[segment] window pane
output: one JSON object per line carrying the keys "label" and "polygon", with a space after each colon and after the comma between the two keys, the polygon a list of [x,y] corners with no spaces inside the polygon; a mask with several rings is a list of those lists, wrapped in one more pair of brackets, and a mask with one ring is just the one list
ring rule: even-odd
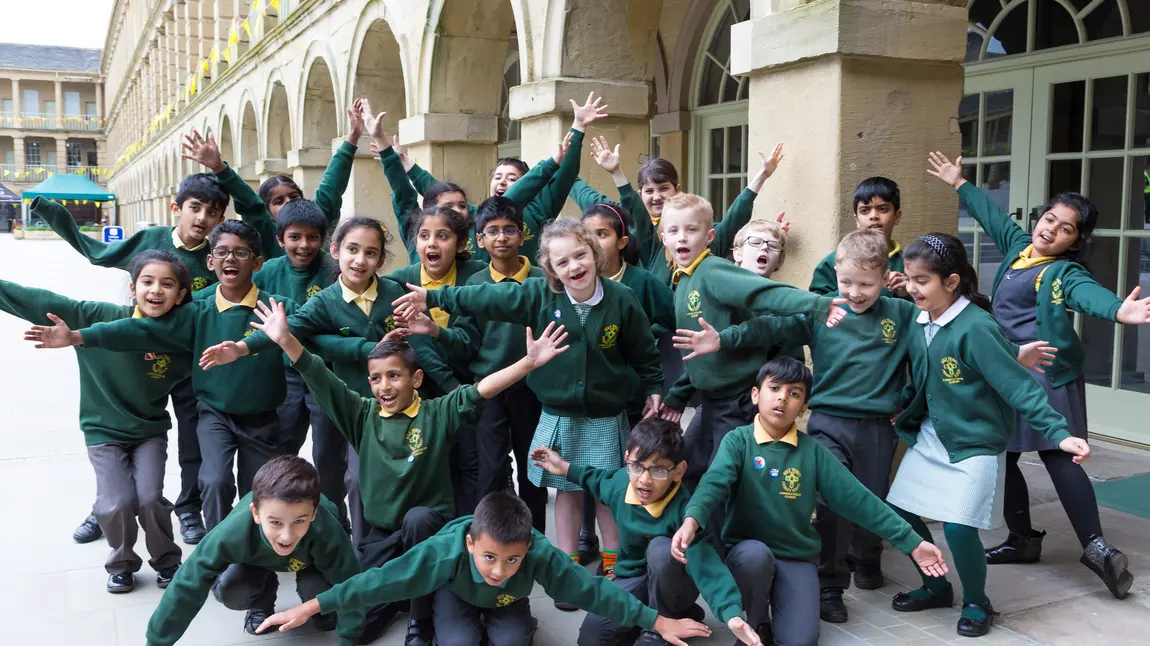
{"label": "window pane", "polygon": [[[960,199],[959,204],[959,227],[961,228],[977,226],[977,223],[967,209],[964,203]],[[976,175],[977,169],[976,165],[971,164],[963,165],[963,171],[964,179],[973,184],[976,182]]]}
{"label": "window pane", "polygon": [[709,181],[709,192],[706,197],[711,203],[713,208],[717,213],[722,211],[721,206],[724,200],[723,191],[723,182],[722,178],[711,178]]}
{"label": "window pane", "polygon": [[1011,145],[1013,106],[1013,89],[987,93],[984,119],[984,138],[981,155],[985,156],[1011,154]]}
{"label": "window pane", "polygon": [[968,157],[977,157],[977,143],[979,99],[978,93],[964,96],[959,106],[958,117],[962,140],[961,149],[961,155]]}
{"label": "window pane", "polygon": [[1134,176],[1130,184],[1132,196],[1130,203],[1130,216],[1128,220],[1128,227],[1138,229],[1150,229],[1150,157],[1141,156],[1133,158],[1132,172]]}
{"label": "window pane", "polygon": [[24,90],[22,100],[22,111],[25,113],[36,113],[40,112],[39,97],[39,92],[36,90]]}
{"label": "window pane", "polygon": [[87,116],[93,117],[97,116],[97,106],[96,102],[85,102],[85,110],[84,114]]}
{"label": "window pane", "polygon": [[64,92],[65,110],[64,110],[66,114],[75,115],[79,115],[81,103],[79,92]]}
{"label": "window pane", "polygon": [[724,128],[715,128],[710,131],[710,174],[721,174],[723,171],[723,162],[725,149],[724,142]]}
{"label": "window pane", "polygon": [[745,157],[743,149],[743,144],[744,138],[743,134],[744,126],[727,127],[727,139],[728,145],[727,156],[727,173],[743,173],[744,169]]}
{"label": "window pane", "polygon": [[1095,159],[1089,160],[1089,183],[1087,195],[1098,208],[1099,215],[1097,228],[1122,228],[1122,215],[1121,202],[1126,183],[1123,172],[1124,158]]}
{"label": "window pane", "polygon": [[1078,159],[1060,160],[1049,162],[1049,173],[1047,191],[1047,196],[1051,197],[1063,192],[1072,191],[1081,192],[1081,175],[1082,161]]}
{"label": "window pane", "polygon": [[[1115,323],[1083,315],[1081,336],[1085,351],[1084,373],[1087,383],[1107,387],[1111,386],[1111,369],[1112,368]],[[1094,278],[1108,290],[1116,291],[1118,270],[1117,263],[1120,238],[1095,236],[1093,247],[1087,259],[1088,266]],[[1127,260],[1137,264],[1137,258]]]}
{"label": "window pane", "polygon": [[[1137,325],[1124,326],[1122,349],[1120,386],[1122,389],[1150,393],[1150,329]],[[1126,266],[1126,291],[1128,292],[1136,286],[1141,286],[1144,293],[1150,293],[1150,240],[1127,239],[1129,257]]]}
{"label": "window pane", "polygon": [[1083,117],[1085,108],[1085,80],[1053,85],[1052,97],[1050,144],[1050,153],[1082,152]]}
{"label": "window pane", "polygon": [[[1055,0],[1033,0],[1037,3],[1035,31],[1035,46],[1036,50],[1079,44],[1079,39],[1072,15]],[[1026,12],[1024,7],[1021,12]]]}
{"label": "window pane", "polygon": [[[1135,87],[1134,136],[1133,146],[1137,148],[1150,147],[1150,74],[1144,73],[1136,76]],[[1146,21],[1150,22],[1150,5],[1145,8],[1148,17]]]}
{"label": "window pane", "polygon": [[12,116],[14,111],[14,103],[12,99],[2,99],[0,102],[0,112],[5,116]]}
{"label": "window pane", "polygon": [[[742,191],[745,186],[745,180],[741,177],[734,177],[726,179],[727,201],[724,207],[724,213],[730,206]],[[721,217],[717,217],[716,220],[721,219]]]}
{"label": "window pane", "polygon": [[43,113],[51,115],[55,114],[56,108],[56,102],[53,100],[45,100],[43,103]]}
{"label": "window pane", "polygon": [[1003,256],[997,249],[990,238],[983,232],[979,231],[977,237],[981,255],[976,270],[979,277],[979,292],[988,296],[991,295],[996,274],[1003,260]]}
{"label": "window pane", "polygon": [[1105,150],[1124,149],[1125,143],[1127,88],[1128,78],[1125,75],[1094,80],[1092,123],[1091,125],[1090,144],[1092,150]]}

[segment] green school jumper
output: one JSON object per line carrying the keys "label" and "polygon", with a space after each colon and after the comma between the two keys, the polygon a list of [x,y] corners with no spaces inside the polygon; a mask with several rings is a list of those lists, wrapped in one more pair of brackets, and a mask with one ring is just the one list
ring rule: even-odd
{"label": "green school jumper", "polygon": [[360,396],[325,367],[319,358],[305,351],[294,365],[316,400],[359,455],[359,475],[365,518],[372,526],[392,532],[399,530],[406,512],[417,506],[425,506],[450,517],[455,511],[451,479],[448,475],[450,449],[458,440],[459,433],[472,432],[481,415],[483,399],[474,385],[459,388],[442,397],[421,401],[417,399],[407,410],[385,417],[376,399]]}
{"label": "green school jumper", "polygon": [[[580,486],[597,500],[610,508],[618,528],[620,543],[614,573],[621,577],[640,577],[647,572],[646,553],[648,544],[653,537],[672,537],[685,519],[690,493],[682,483],[676,483],[663,500],[648,506],[641,505],[630,491],[630,478],[625,467],[615,470],[608,470],[576,465],[571,465],[566,476],[567,480]],[[686,550],[687,561],[686,570],[714,615],[724,623],[743,613],[740,593],[731,574],[710,541],[704,530]]]}
{"label": "green school jumper", "polygon": [[705,527],[719,501],[726,499],[726,520],[722,532],[723,541],[734,544],[746,540],[756,540],[766,544],[777,557],[790,560],[814,560],[820,552],[821,540],[811,520],[818,498],[822,498],[835,513],[883,538],[907,555],[924,540],[883,501],[867,490],[835,456],[817,440],[794,428],[782,439],[775,441],[760,427],[757,416],[754,424],[736,428],[724,437],[715,457],[686,508],[685,514]]}
{"label": "green school jumper", "polygon": [[37,197],[31,205],[32,212],[46,221],[52,229],[77,251],[86,257],[93,265],[128,270],[135,255],[144,251],[153,250],[165,251],[174,255],[182,261],[191,274],[193,293],[217,282],[216,274],[208,269],[207,262],[209,251],[207,240],[191,250],[178,241],[174,226],[154,226],[143,229],[121,242],[107,243],[91,238],[82,233],[68,210],[59,204]]}
{"label": "green school jumper", "polygon": [[[277,348],[253,354],[240,360],[204,371],[197,362],[205,349],[225,341],[240,341],[255,331],[251,323],[260,321],[253,307],[241,304],[220,311],[220,298],[196,299],[158,318],[131,319],[95,324],[80,330],[86,348],[102,348],[120,351],[189,353],[193,362],[192,385],[198,399],[222,413],[242,415],[274,411],[281,405],[286,395],[283,353]],[[270,294],[260,291],[254,285],[247,298],[267,302]],[[283,301],[288,312],[294,313],[296,306],[292,301]]]}
{"label": "green school jumper", "polygon": [[[526,174],[508,187],[504,195],[523,210],[525,233],[521,253],[531,259],[536,258],[538,251],[538,237],[544,225],[558,216],[578,175],[584,133],[571,128],[572,137],[568,151],[561,163],[557,165],[550,156],[540,161]],[[393,148],[389,147],[381,151],[380,159],[392,191],[393,206],[402,238],[412,263],[419,262],[413,232],[408,231],[407,215],[419,208],[418,198],[437,182],[436,178],[416,164],[407,173]],[[486,263],[490,261],[489,253],[475,244],[474,218],[477,210],[477,205],[469,204],[469,237],[466,248],[471,252],[472,258]]]}
{"label": "green school jumper", "polygon": [[[286,252],[277,242],[275,221],[270,215],[265,204],[247,182],[240,178],[230,166],[225,165],[225,169],[216,175],[217,180],[232,198],[235,210],[242,220],[255,228],[261,236],[261,254],[267,260],[283,256]],[[344,141],[333,156],[315,193],[314,201],[327,218],[330,230],[337,225],[341,216],[342,197],[347,187],[357,146]],[[326,252],[321,250],[320,256],[325,256]]]}
{"label": "green school jumper", "polygon": [[[813,273],[811,282],[808,290],[817,294],[827,294],[838,291],[837,274],[835,269],[837,250],[832,252],[817,265]],[[892,272],[905,272],[901,246],[896,241],[894,250],[889,253],[888,270]],[[880,292],[882,296],[894,296],[884,285]]]}
{"label": "green school jumper", "polygon": [[536,583],[541,585],[549,597],[571,604],[624,625],[653,629],[658,613],[605,578],[592,576],[560,550],[549,543],[544,534],[533,530],[531,544],[516,573],[497,587],[490,586],[483,579],[466,547],[465,539],[473,518],[465,516],[448,523],[434,536],[420,543],[400,557],[356,576],[316,596],[323,613],[352,608],[366,608],[397,601],[425,596],[444,586],[466,603],[479,608],[495,608],[505,606],[530,596]]}
{"label": "green school jumper", "polygon": [[258,272],[253,273],[252,281],[263,291],[287,298],[298,304],[303,304],[333,283],[335,264],[326,254],[320,252],[306,268],[296,268],[287,256],[280,256],[266,261]]}
{"label": "green school jumper", "polygon": [[[618,282],[631,289],[639,300],[643,310],[651,324],[651,333],[656,340],[674,333],[674,294],[669,288],[648,271],[638,266],[632,266],[624,263]],[[628,384],[634,393],[628,406],[628,416],[633,417],[641,415],[646,403],[646,396],[639,386],[638,374],[633,370]]]}
{"label": "green school jumper", "polygon": [[[785,315],[806,314],[817,325],[824,324],[832,301],[830,297],[818,296],[785,284],[766,279],[704,251],[704,256],[682,271],[675,292],[676,328],[701,330],[698,320],[701,316],[718,331],[765,314]],[[668,393],[665,404],[680,411],[691,397],[691,387],[702,391],[709,399],[727,399],[749,391],[763,362],[760,354],[722,350],[685,362],[685,372]]]}
{"label": "green school jumper", "polygon": [[635,295],[629,288],[602,277],[603,300],[591,309],[586,325],[582,325],[566,292],[552,292],[545,278],[529,278],[520,285],[508,282],[427,291],[428,308],[440,307],[450,312],[529,326],[537,336],[552,322],[566,326],[568,350],[528,375],[527,384],[542,403],[544,411],[554,416],[598,418],[613,417],[624,411],[632,393],[619,385],[628,382],[632,368],[638,375],[645,395],[659,394],[663,385],[658,353],[649,323]]}
{"label": "green school jumper", "polygon": [[[186,353],[120,352],[75,346],[80,379],[79,423],[87,445],[135,443],[156,437],[166,437],[172,422],[166,410],[169,391],[191,373],[191,357]],[[45,290],[26,287],[0,280],[0,310],[35,324],[51,325],[45,314],[50,312],[61,318],[73,329],[85,328],[99,322],[132,318],[134,307],[91,301],[75,301]]]}
{"label": "green school jumper", "polygon": [[[342,526],[336,506],[324,496],[307,533],[289,556],[279,556],[270,545],[261,527],[255,523],[249,507],[252,497],[250,493],[241,499],[225,519],[205,536],[177,572],[151,617],[146,630],[147,646],[169,646],[177,643],[200,610],[217,578],[231,565],[237,563],[278,572],[296,572],[313,567],[330,583],[338,584],[355,576],[360,570],[354,549]],[[348,609],[339,613],[337,631],[340,646],[354,646],[363,630],[364,611]]]}

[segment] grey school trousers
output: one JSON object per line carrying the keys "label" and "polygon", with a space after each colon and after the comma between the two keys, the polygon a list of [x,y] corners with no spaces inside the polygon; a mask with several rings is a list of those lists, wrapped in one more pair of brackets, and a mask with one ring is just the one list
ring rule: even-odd
{"label": "grey school trousers", "polygon": [[819,608],[820,604],[817,566],[813,562],[777,558],[763,542],[747,539],[731,547],[726,560],[741,595],[748,622],[753,628],[770,623],[773,627],[775,646],[817,646],[820,623]]}
{"label": "grey school trousers", "polygon": [[149,564],[156,571],[172,568],[180,564],[182,552],[174,540],[171,503],[163,498],[163,483],[166,459],[167,441],[163,436],[132,443],[91,445],[87,447],[88,456],[96,475],[97,496],[93,511],[111,549],[105,567],[109,574],[134,573],[141,569],[142,559],[134,550],[139,526],[144,529],[146,546],[150,555]]}
{"label": "grey school trousers", "polygon": [[[212,593],[221,604],[232,610],[246,610],[254,608],[274,612],[279,583],[277,572],[267,569],[240,563],[233,563],[223,572],[212,586]],[[296,573],[296,590],[301,601],[306,602],[333,587],[315,567],[308,567]]]}
{"label": "grey school trousers", "polygon": [[312,461],[319,475],[321,493],[337,506],[340,518],[345,527],[349,527],[346,497],[345,475],[348,467],[348,443],[308,390],[301,375],[293,368],[285,368],[286,395],[284,402],[277,411],[283,432],[284,447],[281,454],[297,456],[305,441],[310,426],[312,437]]}
{"label": "grey school trousers", "polygon": [[[197,433],[202,456],[199,478],[202,495],[205,526],[209,531],[217,525],[230,513],[237,494],[241,497],[250,492],[255,473],[272,458],[282,454],[283,448],[282,432],[276,411],[244,415],[224,413],[200,401]],[[237,473],[233,476],[233,461]]]}
{"label": "grey school trousers", "polygon": [[433,606],[433,619],[436,643],[440,646],[480,646],[485,643],[491,646],[529,646],[532,642],[537,622],[532,615],[528,598],[520,598],[504,606],[493,608],[479,608],[466,602],[453,593],[448,585],[444,585],[434,593]]}

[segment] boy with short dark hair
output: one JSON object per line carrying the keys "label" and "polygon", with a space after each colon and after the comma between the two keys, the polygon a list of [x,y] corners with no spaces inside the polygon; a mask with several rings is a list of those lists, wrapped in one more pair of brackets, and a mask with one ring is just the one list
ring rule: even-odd
{"label": "boy with short dark hair", "polygon": [[[308,462],[295,456],[280,456],[264,464],[254,476],[252,490],[222,522],[212,529],[174,577],[147,625],[146,636],[148,646],[170,646],[181,638],[211,591],[222,604],[233,610],[245,610],[244,630],[253,635],[273,612],[279,583],[276,572],[295,572],[298,596],[305,601],[358,573],[358,564],[349,539],[342,528],[336,507],[319,493],[318,474]],[[363,612],[350,610],[339,613],[338,620],[330,613],[312,620],[318,629],[325,631],[337,630],[341,646],[354,646],[362,630]]]}
{"label": "boy with short dark hair", "polygon": [[[258,468],[282,451],[282,436],[277,410],[286,397],[282,353],[265,351],[247,361],[218,367],[209,376],[200,364],[193,367],[192,382],[198,402],[199,417],[197,433],[203,459],[199,472],[207,529],[213,528],[229,513],[237,491],[242,496],[250,492],[252,479]],[[269,296],[255,285],[251,277],[262,265],[259,234],[249,225],[232,219],[219,224],[211,233],[209,263],[219,281],[214,298],[199,298],[161,318],[130,319],[96,324],[75,332],[62,325],[32,328],[43,334],[45,347],[80,345],[123,351],[155,351],[190,352],[197,361],[206,348],[225,342],[233,343],[256,331],[250,325],[257,320],[254,310],[258,301]],[[238,462],[238,479],[233,476],[233,461]],[[296,304],[288,302],[292,312]]]}
{"label": "boy with short dark hair", "polygon": [[[866,179],[857,186],[852,199],[852,208],[858,229],[878,230],[884,234],[889,246],[887,267],[890,272],[883,287],[882,295],[908,299],[901,245],[893,239],[893,231],[902,218],[900,189],[895,181],[877,175]],[[835,265],[836,252],[832,252],[815,267],[808,291],[820,294],[827,294],[837,289]]]}
{"label": "boy with short dark hair", "polygon": [[[175,200],[169,207],[171,213],[178,218],[176,226],[154,226],[140,230],[122,242],[105,243],[82,234],[69,210],[54,202],[40,198],[33,200],[30,211],[43,219],[71,246],[97,266],[112,267],[127,271],[136,254],[150,250],[159,250],[174,254],[188,269],[191,275],[193,293],[217,281],[207,264],[208,248],[206,238],[223,217],[231,199],[210,173],[190,174],[181,182]],[[173,507],[181,525],[181,533],[185,543],[195,544],[203,537],[205,530],[201,515],[202,503],[198,481],[201,458],[196,432],[198,417],[195,395],[189,377],[175,386],[170,397],[177,421],[178,453],[181,475],[181,488]],[[78,542],[85,543],[98,539],[101,533],[94,516],[90,516],[73,537]]]}
{"label": "boy with short dark hair", "polygon": [[732,546],[726,560],[748,608],[748,621],[757,626],[772,621],[777,643],[816,644],[819,637],[819,581],[815,560],[820,548],[820,539],[810,520],[820,497],[837,513],[885,538],[903,553],[911,555],[923,570],[936,573],[947,570],[937,547],[925,541],[883,501],[869,492],[820,442],[798,431],[795,421],[805,410],[812,383],[811,371],[802,363],[787,356],[768,361],[760,371],[750,395],[758,411],[752,424],[735,429],[724,437],[716,456],[685,511],[686,519],[672,540],[672,550],[676,558],[688,563],[685,551],[699,529],[706,526],[720,500],[727,498],[722,540]]}
{"label": "boy with short dark hair", "polygon": [[434,592],[436,631],[442,646],[460,646],[482,643],[485,627],[488,642],[494,646],[529,646],[537,623],[530,613],[529,597],[537,581],[549,595],[626,625],[657,631],[666,641],[683,646],[682,638],[710,635],[708,627],[689,619],[668,619],[603,577],[594,577],[547,541],[543,533],[531,529],[531,515],[525,504],[510,493],[498,492],[487,495],[478,505],[474,516],[457,519],[406,555],[379,568],[367,571],[291,610],[269,617],[265,626],[281,625],[281,632],[298,626],[317,613],[387,603]]}
{"label": "boy with short dark hair", "polygon": [[[770,635],[757,634],[742,618],[742,602],[734,580],[709,540],[700,541],[688,548],[688,560],[685,566],[670,557],[671,538],[682,523],[690,495],[681,481],[686,469],[687,452],[679,425],[653,417],[643,420],[633,428],[629,437],[624,467],[616,470],[606,470],[569,464],[550,448],[536,448],[531,457],[541,467],[578,485],[610,508],[618,526],[620,546],[613,577],[616,584],[665,616],[702,619],[702,610],[694,603],[701,591],[715,616],[748,644],[771,643]],[[632,642],[646,646],[666,644],[659,636],[649,631],[642,632],[597,614],[587,614],[580,629],[578,640],[579,646],[618,646]]]}

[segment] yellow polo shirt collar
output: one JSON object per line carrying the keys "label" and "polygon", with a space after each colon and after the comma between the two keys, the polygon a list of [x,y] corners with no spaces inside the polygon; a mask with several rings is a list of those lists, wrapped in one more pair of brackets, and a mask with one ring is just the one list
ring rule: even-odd
{"label": "yellow polo shirt collar", "polygon": [[[762,423],[757,414],[754,421],[754,433],[755,441],[760,445],[773,442],[775,439],[771,437]],[[797,425],[793,425],[786,435],[778,440],[793,446],[798,447],[798,432]]]}
{"label": "yellow polo shirt collar", "polygon": [[1056,257],[1050,257],[1038,255],[1034,255],[1034,249],[1033,245],[1029,245],[1019,253],[1019,258],[1012,263],[1011,269],[1024,269],[1033,267],[1051,262],[1057,259]]}
{"label": "yellow polo shirt collar", "polygon": [[[679,481],[674,484],[667,494],[660,500],[654,503],[647,505],[643,505],[644,509],[655,518],[659,518],[664,511],[666,507],[678,491],[682,483]],[[633,505],[640,505],[641,503],[632,485],[629,484],[625,498],[625,503]]]}
{"label": "yellow polo shirt collar", "polygon": [[616,274],[608,278],[611,280],[617,282],[621,282],[623,276],[625,272],[628,265],[624,260],[621,264],[620,271]]}
{"label": "yellow polo shirt collar", "polygon": [[[412,402],[407,408],[406,408],[398,413],[413,419],[418,415],[421,404],[421,399],[417,391]],[[395,414],[385,411],[381,406],[379,412],[380,417],[387,418],[393,417]]]}
{"label": "yellow polo shirt collar", "polygon": [[132,318],[135,319],[139,319],[146,318],[145,314],[141,310],[137,304],[133,309]]}
{"label": "yellow polo shirt collar", "polygon": [[893,258],[901,252],[901,245],[897,241],[893,241],[893,249],[889,252],[888,257]]}
{"label": "yellow polo shirt collar", "polygon": [[222,289],[217,287],[215,298],[215,303],[217,308],[220,313],[224,312],[235,306],[242,306],[254,309],[257,304],[259,291],[257,286],[253,283],[249,291],[239,303],[232,303],[225,298],[222,293]]}
{"label": "yellow polo shirt collar", "polygon": [[371,284],[362,294],[358,294],[344,283],[341,276],[339,282],[343,299],[349,303],[354,303],[366,315],[370,315],[371,309],[378,295],[378,281],[373,278]]}
{"label": "yellow polo shirt collar", "polygon": [[523,283],[525,279],[529,277],[531,266],[529,259],[523,256],[518,256],[522,263],[522,268],[515,274],[511,276],[507,276],[499,272],[495,269],[493,264],[489,264],[489,269],[493,282],[497,283],[505,279],[509,278],[519,283]]}
{"label": "yellow polo shirt collar", "polygon": [[181,249],[189,251],[197,251],[205,247],[208,243],[207,239],[202,240],[199,244],[194,247],[187,246],[179,236],[177,227],[172,227],[172,240],[173,246],[177,249]]}
{"label": "yellow polo shirt collar", "polygon": [[[453,263],[449,271],[445,274],[443,278],[437,280],[432,278],[427,272],[424,266],[420,264],[420,276],[421,286],[426,289],[432,291],[438,290],[445,286],[455,286],[457,278],[457,263]],[[450,313],[445,311],[440,308],[432,308],[428,313],[430,317],[440,328],[446,328],[450,319]]]}
{"label": "yellow polo shirt collar", "polygon": [[676,268],[673,274],[672,280],[673,284],[677,284],[683,275],[691,276],[704,259],[711,255],[710,249],[708,248],[703,251],[691,264],[686,267],[680,268]]}

